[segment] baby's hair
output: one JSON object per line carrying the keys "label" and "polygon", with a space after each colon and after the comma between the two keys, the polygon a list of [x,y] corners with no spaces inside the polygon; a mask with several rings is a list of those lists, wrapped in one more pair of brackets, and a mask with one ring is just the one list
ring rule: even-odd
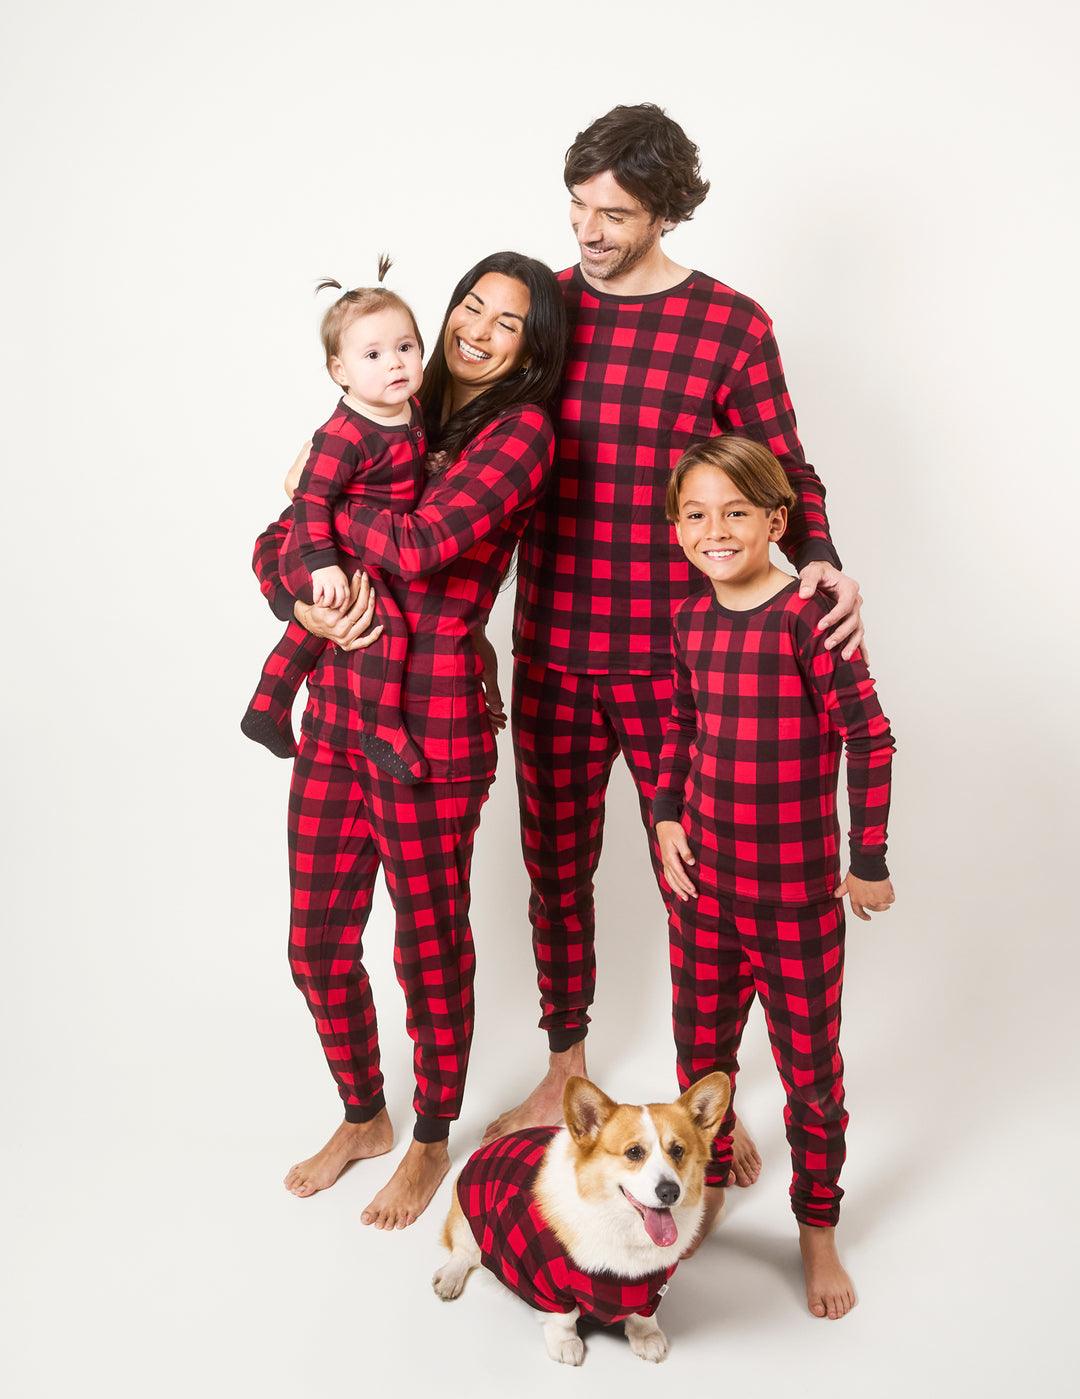
{"label": "baby's hair", "polygon": [[[381,285],[372,287],[343,288],[337,280],[328,277],[320,280],[316,287],[316,293],[329,289],[338,289],[342,294],[324,314],[320,331],[328,370],[331,359],[339,354],[342,335],[346,326],[352,319],[390,309],[402,310],[409,318],[422,355],[425,349],[414,314],[406,302],[394,292]],[[393,263],[390,257],[382,253],[378,265],[378,280],[381,284]]]}
{"label": "baby's hair", "polygon": [[723,434],[694,444],[683,453],[672,472],[668,483],[664,513],[673,524],[679,520],[679,500],[684,479],[697,466],[711,466],[724,472],[749,503],[771,511],[783,506],[790,509],[796,502],[796,495],[780,462],[766,446],[751,439],[730,434]]}

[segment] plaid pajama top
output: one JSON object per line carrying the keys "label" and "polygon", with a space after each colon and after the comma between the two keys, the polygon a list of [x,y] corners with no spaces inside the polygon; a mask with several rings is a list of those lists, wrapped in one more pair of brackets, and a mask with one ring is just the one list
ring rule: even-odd
{"label": "plaid pajama top", "polygon": [[840,746],[847,746],[851,871],[865,881],[888,878],[885,856],[893,738],[860,653],[849,662],[824,646],[825,634],[814,629],[831,605],[818,594],[800,600],[795,579],[770,600],[744,613],[721,607],[713,590],[682,605],[674,618],[675,687],[653,806],[653,821],[681,819],[696,861],[691,877],[738,899],[771,904],[815,903],[830,900],[839,881],[839,830],[835,808]]}
{"label": "plaid pajama top", "polygon": [[840,566],[831,544],[821,482],[804,457],[769,317],[753,301],[695,270],[681,285],[648,297],[622,297],[592,289],[576,267],[560,274],[572,334],[557,423],[558,449],[552,483],[524,534],[520,553],[515,628],[515,654],[552,668],[585,673],[667,672],[670,668],[670,627],[673,608],[700,589],[699,577],[676,544],[663,512],[670,469],[689,443],[731,430],[765,443],[782,462],[799,499],[780,547],[798,568],[821,558]]}
{"label": "plaid pajama top", "polygon": [[532,1307],[545,1312],[566,1313],[579,1306],[581,1313],[602,1325],[613,1325],[633,1314],[650,1315],[658,1308],[662,1289],[677,1265],[634,1279],[605,1274],[589,1275],[578,1270],[548,1226],[531,1189],[548,1144],[562,1128],[541,1127],[499,1138],[474,1154],[466,1164],[456,1184],[457,1197],[488,1270]]}
{"label": "plaid pajama top", "polygon": [[[553,451],[553,428],[544,410],[529,404],[501,418],[478,434],[454,463],[428,480],[416,509],[403,515],[348,502],[335,512],[334,529],[365,564],[383,568],[387,587],[409,626],[410,642],[402,706],[407,729],[428,762],[430,781],[451,781],[488,775],[494,771],[496,748],[480,684],[481,662],[468,633],[486,620],[526,521],[549,472]],[[339,750],[358,751],[357,672],[363,694],[364,652],[343,653],[328,646],[309,680],[309,702],[303,721],[303,732]],[[288,509],[257,541],[252,565],[277,617],[292,620],[294,599],[281,587],[278,553],[292,513]]]}
{"label": "plaid pajama top", "polygon": [[412,413],[409,423],[393,426],[375,423],[355,410],[342,399],[329,421],[313,434],[312,447],[293,498],[293,521],[295,541],[307,571],[339,563],[333,527],[334,506],[343,498],[407,511],[414,505],[424,483],[423,460],[426,448],[422,414],[417,399],[411,399]]}

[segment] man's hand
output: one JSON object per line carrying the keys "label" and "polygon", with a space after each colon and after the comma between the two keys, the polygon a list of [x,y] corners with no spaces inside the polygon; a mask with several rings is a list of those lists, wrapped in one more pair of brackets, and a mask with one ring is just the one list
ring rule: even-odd
{"label": "man's hand", "polygon": [[842,899],[846,893],[850,900],[852,910],[862,921],[870,921],[870,912],[885,913],[896,899],[890,878],[880,881],[864,881],[849,872],[835,892],[835,898]]}
{"label": "man's hand", "polygon": [[825,643],[826,649],[832,649],[844,642],[843,659],[850,660],[862,642],[864,631],[861,621],[861,606],[863,601],[857,581],[840,572],[826,561],[814,561],[800,571],[799,597],[808,598],[817,590],[824,592],[834,600],[834,607],[817,625],[818,632],[833,628]]}
{"label": "man's hand", "polygon": [[375,597],[366,574],[357,574],[351,578],[348,603],[344,609],[322,607],[306,604],[298,600],[294,604],[295,619],[312,634],[332,641],[340,650],[349,651],[365,648],[377,640],[384,630],[381,624],[371,629],[375,610]]}
{"label": "man's hand", "polygon": [[655,830],[662,857],[664,875],[672,892],[683,902],[697,895],[696,886],[690,878],[684,866],[696,864],[687,840],[684,827],[677,821],[661,821],[656,823]]}
{"label": "man's hand", "polygon": [[290,501],[293,499],[304,467],[310,454],[313,445],[311,439],[304,445],[291,467],[285,479],[284,486],[285,491]]}

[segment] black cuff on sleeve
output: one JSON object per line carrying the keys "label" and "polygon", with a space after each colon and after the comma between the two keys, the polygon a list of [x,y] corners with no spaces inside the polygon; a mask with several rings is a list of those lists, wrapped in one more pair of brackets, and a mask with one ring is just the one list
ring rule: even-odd
{"label": "black cuff on sleeve", "polygon": [[838,555],[830,543],[824,540],[816,539],[809,539],[799,551],[795,563],[796,568],[799,572],[810,563],[818,561],[824,561],[833,565],[837,570],[842,572],[842,565]]}
{"label": "black cuff on sleeve", "polygon": [[279,587],[274,592],[270,600],[270,607],[275,617],[284,622],[291,622],[295,620],[294,605],[295,600],[285,587]]}
{"label": "black cuff on sleeve", "polygon": [[304,566],[310,574],[319,568],[334,566],[338,564],[338,554],[332,545],[315,549],[308,552],[301,549],[301,555]]}
{"label": "black cuff on sleeve", "polygon": [[683,809],[683,803],[680,797],[673,793],[658,791],[654,797],[652,805],[652,818],[654,826],[661,821],[680,821]]}
{"label": "black cuff on sleeve", "polygon": [[889,878],[889,873],[885,858],[886,846],[863,847],[851,841],[850,850],[850,872],[860,879],[871,882],[883,881]]}

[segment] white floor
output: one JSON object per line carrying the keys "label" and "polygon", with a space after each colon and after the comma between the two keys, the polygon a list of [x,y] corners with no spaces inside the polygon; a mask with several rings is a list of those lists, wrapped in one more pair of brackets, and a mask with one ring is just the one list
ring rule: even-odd
{"label": "white floor", "polygon": [[[850,935],[844,1044],[852,1121],[841,1242],[861,1303],[842,1323],[817,1322],[804,1311],[777,1085],[757,1012],[747,1035],[739,1105],[767,1161],[758,1186],[732,1193],[727,1221],[698,1256],[679,1271],[661,1309],[673,1352],[661,1370],[634,1359],[620,1335],[593,1336],[581,1378],[549,1362],[531,1312],[485,1275],[474,1275],[459,1302],[440,1304],[429,1288],[449,1181],[426,1216],[407,1232],[383,1235],[361,1227],[358,1215],[398,1155],[355,1167],[324,1195],[298,1202],[280,1187],[284,1168],[319,1144],[335,1121],[336,1099],[277,943],[250,937],[257,918],[215,948],[182,947],[166,960],[159,937],[140,954],[129,934],[112,967],[81,961],[75,938],[62,991],[23,1012],[9,1166],[5,1321],[11,1328],[10,1393],[20,1399],[103,1392],[120,1398],[245,1395],[291,1399],[391,1385],[461,1394],[532,1393],[713,1384],[748,1395],[1071,1394],[1066,1348],[1076,1314],[1070,1161],[1048,1030],[1054,992],[1003,959],[989,960],[963,995],[961,951],[925,913],[911,883],[888,921]],[[600,876],[600,998],[589,1050],[592,1076],[618,1098],[648,1100],[672,1093],[661,909],[646,872],[625,860]],[[540,1062],[520,870],[509,864],[476,895],[479,1013],[467,1111],[452,1141],[461,1161],[491,1113],[527,1087]],[[408,1047],[386,947],[386,905],[380,900],[371,935],[392,1112],[406,1125],[410,1096]],[[510,846],[512,786],[500,782],[485,817],[476,866],[496,870]],[[616,770],[608,846],[641,840],[626,775]],[[251,753],[256,782],[282,783],[284,770]],[[157,914],[162,926],[184,922],[185,890]],[[252,902],[280,913],[281,888],[270,883]],[[44,995],[46,967],[28,965],[30,995]],[[920,966],[934,944],[941,948],[936,977]],[[139,979],[121,975],[133,955]]]}

